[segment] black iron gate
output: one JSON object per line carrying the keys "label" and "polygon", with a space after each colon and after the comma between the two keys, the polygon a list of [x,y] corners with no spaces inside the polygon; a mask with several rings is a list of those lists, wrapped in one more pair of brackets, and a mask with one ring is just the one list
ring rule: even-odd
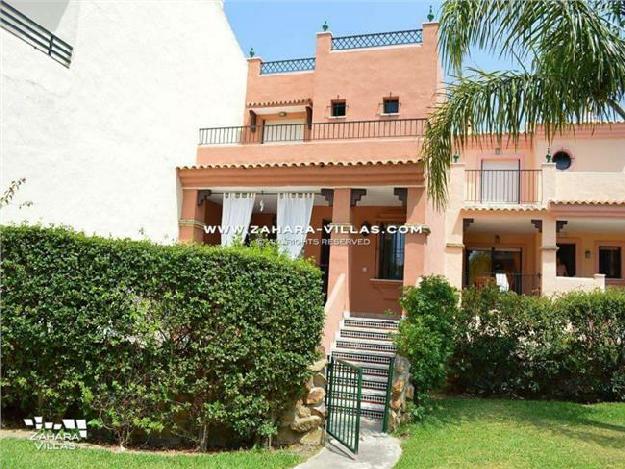
{"label": "black iron gate", "polygon": [[326,403],[326,432],[354,453],[358,453],[358,447],[360,428],[360,423],[362,388],[362,369],[345,361],[330,357],[327,366]]}

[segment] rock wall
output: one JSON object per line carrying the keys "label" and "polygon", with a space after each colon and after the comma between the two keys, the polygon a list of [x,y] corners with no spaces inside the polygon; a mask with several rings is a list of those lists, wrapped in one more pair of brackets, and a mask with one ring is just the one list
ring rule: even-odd
{"label": "rock wall", "polygon": [[397,429],[402,422],[406,421],[408,417],[406,413],[406,404],[414,398],[414,388],[410,381],[410,365],[408,359],[398,355],[395,358],[393,379],[391,391],[390,410],[389,414],[388,431],[391,432]]}
{"label": "rock wall", "polygon": [[294,404],[282,417],[279,422],[278,433],[274,441],[277,446],[297,444],[312,446],[321,445],[323,441],[326,411],[325,406],[325,390],[326,380],[325,375],[326,359],[321,359],[309,367],[312,375],[304,385],[301,399],[297,400]]}

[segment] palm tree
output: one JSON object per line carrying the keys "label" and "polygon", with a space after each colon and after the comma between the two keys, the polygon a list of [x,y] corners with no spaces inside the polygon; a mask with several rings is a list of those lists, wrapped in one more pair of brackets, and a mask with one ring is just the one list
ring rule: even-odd
{"label": "palm tree", "polygon": [[[430,116],[424,139],[423,153],[428,183],[428,194],[438,208],[444,207],[447,199],[447,173],[452,155],[478,134],[489,134],[498,141],[505,137],[516,143],[523,133],[532,134],[538,126],[542,126],[548,139],[574,126],[625,118],[625,112],[622,106],[625,95],[625,0],[612,1],[558,0],[445,0],[442,5],[439,43],[444,62],[457,79],[448,87]],[[520,70],[490,73],[470,68],[468,76],[462,76],[463,60],[474,47],[511,58]]]}

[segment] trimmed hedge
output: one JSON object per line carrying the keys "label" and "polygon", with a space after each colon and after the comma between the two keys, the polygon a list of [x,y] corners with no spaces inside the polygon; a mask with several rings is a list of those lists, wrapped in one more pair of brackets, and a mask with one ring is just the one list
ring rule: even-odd
{"label": "trimmed hedge", "polygon": [[272,434],[281,409],[296,395],[307,375],[307,367],[315,358],[323,327],[323,296],[320,270],[304,260],[291,261],[268,247],[159,246],[150,243],[89,237],[63,228],[0,227],[3,248],[2,284],[3,408],[15,417],[43,415],[49,418],[86,417],[114,433],[123,445],[138,431],[172,433],[206,448],[217,435],[229,435],[229,444],[257,441]]}
{"label": "trimmed hedge", "polygon": [[625,401],[625,290],[610,289],[605,292],[571,293],[554,299],[522,296],[511,293],[501,293],[495,285],[480,290],[470,289],[463,291],[461,312],[458,318],[455,348],[449,381],[455,391],[487,395],[510,395],[535,398],[552,398],[586,402],[595,401]]}
{"label": "trimmed hedge", "polygon": [[431,391],[444,385],[447,374],[449,361],[453,352],[454,338],[454,324],[458,311],[458,292],[442,276],[428,276],[423,278],[417,287],[409,287],[404,290],[400,303],[407,315],[400,323],[396,342],[398,353],[409,360],[412,380],[415,387],[415,402],[417,406],[412,412],[414,417],[421,417]]}

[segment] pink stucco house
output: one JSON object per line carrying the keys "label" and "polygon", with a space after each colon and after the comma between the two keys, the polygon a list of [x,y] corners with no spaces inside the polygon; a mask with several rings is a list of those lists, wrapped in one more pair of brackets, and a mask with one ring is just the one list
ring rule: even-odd
{"label": "pink stucco house", "polygon": [[[205,225],[217,225],[234,216],[229,197],[242,201],[237,212],[245,223],[258,226],[286,225],[284,196],[306,199],[296,211],[315,230],[304,236],[301,254],[313,258],[325,273],[327,287],[325,346],[330,347],[345,313],[360,317],[386,319],[385,311],[401,314],[398,300],[403,286],[414,285],[423,274],[443,274],[457,287],[491,282],[523,294],[552,294],[574,289],[603,289],[607,285],[625,286],[625,123],[580,128],[549,143],[539,134],[513,145],[482,140],[460,151],[450,170],[450,201],[443,212],[433,209],[426,196],[424,172],[420,156],[425,120],[443,83],[437,48],[437,23],[425,23],[421,29],[335,38],[329,30],[317,34],[315,57],[266,63],[259,57],[249,57],[244,126],[201,129],[196,164],[177,168],[182,192],[182,208],[179,223],[179,240],[224,245],[223,234],[206,232]],[[382,228],[378,233],[362,234],[372,227]]]}

